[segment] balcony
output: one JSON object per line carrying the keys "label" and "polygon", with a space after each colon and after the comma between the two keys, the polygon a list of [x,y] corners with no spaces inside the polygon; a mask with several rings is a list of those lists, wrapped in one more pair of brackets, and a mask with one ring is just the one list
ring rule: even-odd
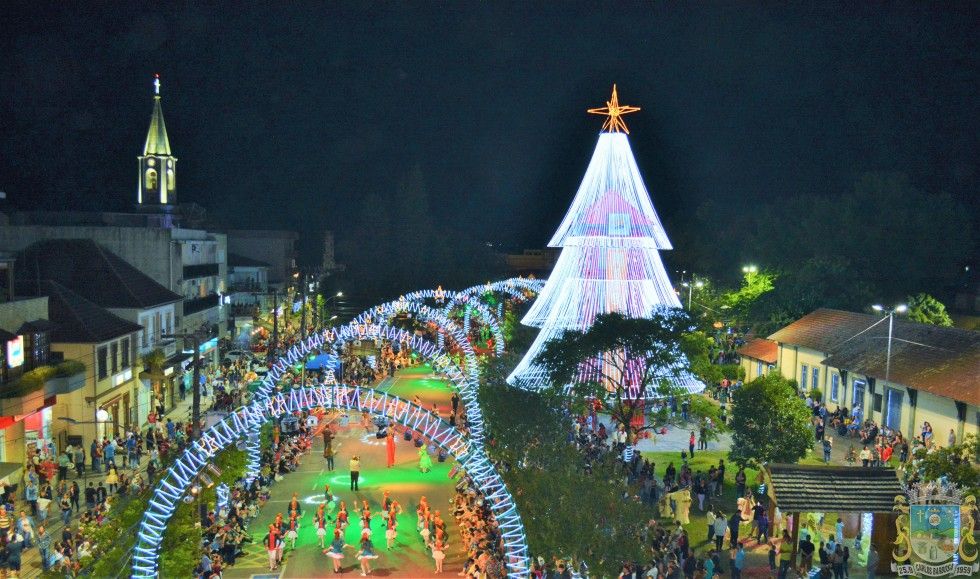
{"label": "balcony", "polygon": [[183,311],[185,316],[193,314],[212,308],[218,307],[220,297],[216,294],[211,294],[205,297],[190,299],[185,299],[183,303]]}
{"label": "balcony", "polygon": [[0,416],[14,416],[30,414],[42,408],[46,398],[60,394],[66,394],[84,387],[86,380],[86,370],[84,364],[70,359],[55,366],[49,365],[39,367],[26,373],[17,380],[0,386]]}
{"label": "balcony", "polygon": [[197,278],[216,276],[219,275],[219,264],[214,263],[205,264],[187,265],[183,266],[183,279],[187,280]]}

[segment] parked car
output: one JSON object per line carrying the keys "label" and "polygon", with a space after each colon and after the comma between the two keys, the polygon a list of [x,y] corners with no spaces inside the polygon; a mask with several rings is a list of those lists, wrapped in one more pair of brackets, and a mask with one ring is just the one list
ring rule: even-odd
{"label": "parked car", "polygon": [[244,358],[250,360],[254,358],[251,352],[246,351],[242,350],[231,350],[224,355],[223,360],[224,364],[230,364],[238,362],[240,359]]}

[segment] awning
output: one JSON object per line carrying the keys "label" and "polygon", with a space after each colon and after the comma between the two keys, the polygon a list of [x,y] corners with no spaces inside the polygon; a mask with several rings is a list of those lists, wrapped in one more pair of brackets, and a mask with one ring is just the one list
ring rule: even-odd
{"label": "awning", "polygon": [[333,370],[339,367],[341,363],[337,357],[331,354],[321,353],[307,363],[305,368],[308,370],[319,370],[324,368]]}

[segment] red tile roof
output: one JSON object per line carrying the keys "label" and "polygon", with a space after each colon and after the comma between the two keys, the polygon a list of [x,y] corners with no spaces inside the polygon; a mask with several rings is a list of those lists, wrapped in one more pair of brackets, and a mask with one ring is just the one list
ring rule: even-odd
{"label": "red tile roof", "polygon": [[778,357],[778,346],[776,342],[762,338],[753,338],[747,342],[744,346],[738,349],[737,353],[743,356],[751,358],[772,364],[776,364]]}
{"label": "red tile roof", "polygon": [[[909,322],[897,317],[894,320],[890,366],[888,370],[889,382],[902,385],[973,405],[980,405],[980,332]],[[888,336],[888,324],[879,316],[828,309],[818,309],[769,336],[769,339],[783,344],[807,347],[823,353],[828,357],[822,362],[833,367],[861,374],[881,380],[885,380]]]}

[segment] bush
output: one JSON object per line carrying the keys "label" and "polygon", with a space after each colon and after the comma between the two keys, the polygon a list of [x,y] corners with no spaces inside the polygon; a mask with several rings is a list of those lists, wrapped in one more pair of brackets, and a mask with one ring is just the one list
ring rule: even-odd
{"label": "bush", "polygon": [[75,375],[83,372],[87,369],[83,362],[76,360],[65,360],[56,366],[58,377],[66,377]]}
{"label": "bush", "polygon": [[813,388],[809,394],[809,397],[814,401],[818,403],[822,401],[822,391],[817,388]]}

